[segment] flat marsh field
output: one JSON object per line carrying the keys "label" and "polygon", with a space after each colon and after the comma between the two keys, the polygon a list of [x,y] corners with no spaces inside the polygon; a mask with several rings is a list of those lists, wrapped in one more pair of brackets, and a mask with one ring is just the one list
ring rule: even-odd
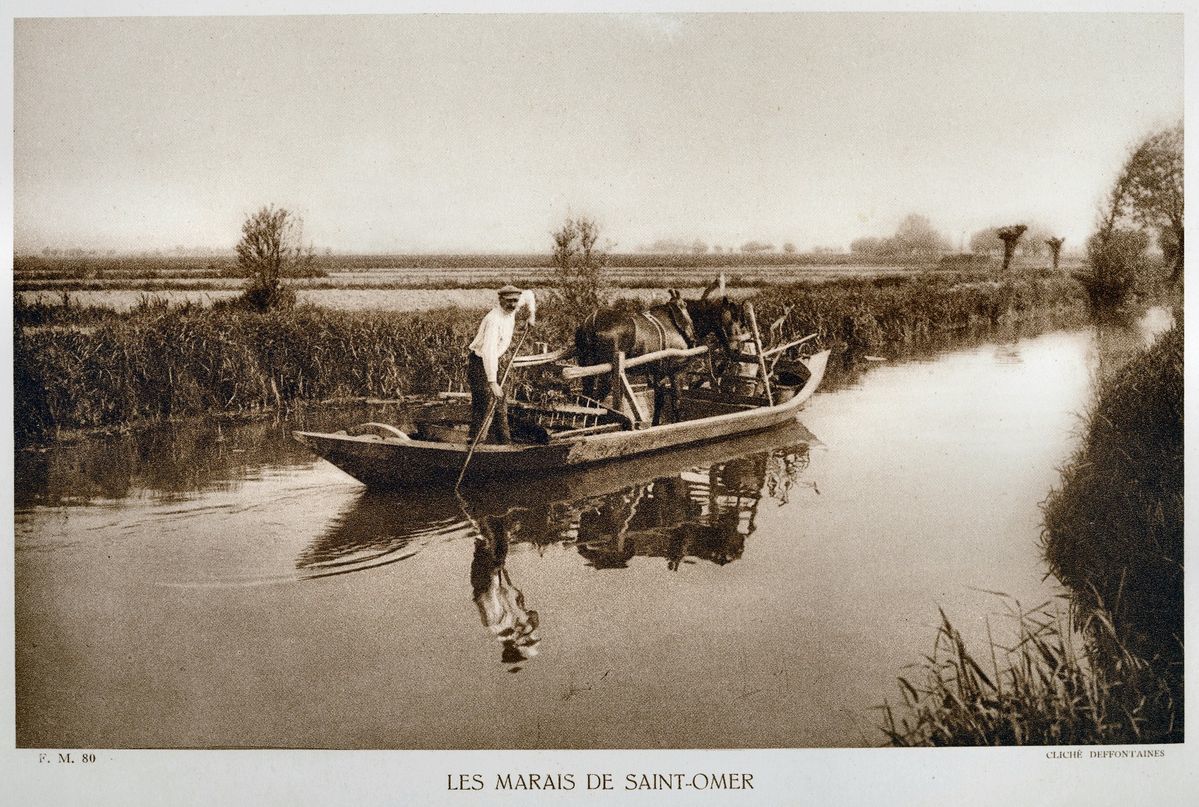
{"label": "flat marsh field", "polygon": [[[541,290],[553,285],[548,255],[477,255],[375,256],[321,256],[315,263],[319,276],[292,279],[300,301],[338,310],[418,311],[446,306],[481,308],[491,305],[494,289],[509,282]],[[246,281],[236,275],[232,258],[222,256],[18,257],[14,266],[14,292],[23,303],[61,303],[65,292],[74,304],[128,310],[148,295],[175,304],[186,302],[208,304],[236,296]],[[789,255],[772,253],[756,255],[612,255],[604,277],[617,296],[651,298],[672,287],[696,296],[707,283],[723,272],[732,296],[744,296],[765,287],[805,281],[816,282],[853,277],[901,276],[940,270],[961,270],[961,263],[866,264],[849,255]],[[1040,269],[1047,259],[1027,258],[1019,266]]]}

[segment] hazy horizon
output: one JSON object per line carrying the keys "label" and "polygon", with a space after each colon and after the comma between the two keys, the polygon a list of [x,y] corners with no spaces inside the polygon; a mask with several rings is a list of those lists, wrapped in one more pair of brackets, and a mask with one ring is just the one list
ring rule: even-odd
{"label": "hazy horizon", "polygon": [[395,15],[391,16],[18,19],[14,37],[14,251],[25,254],[49,248],[137,251],[232,248],[245,215],[270,202],[302,215],[306,242],[341,253],[546,253],[552,231],[568,214],[594,216],[614,252],[629,252],[663,239],[736,248],[748,240],[842,249],[857,237],[890,235],[906,214],[925,214],[956,248],[983,227],[1020,221],[1042,225],[1077,248],[1091,231],[1095,210],[1135,141],[1183,116],[1183,16],[1163,14],[796,14]]}

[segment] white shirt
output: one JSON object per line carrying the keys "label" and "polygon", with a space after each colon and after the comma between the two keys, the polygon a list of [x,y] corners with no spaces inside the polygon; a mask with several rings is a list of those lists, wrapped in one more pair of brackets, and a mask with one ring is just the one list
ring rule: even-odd
{"label": "white shirt", "polygon": [[488,383],[497,383],[499,357],[510,347],[515,324],[516,308],[511,312],[506,312],[497,305],[483,319],[474,339],[468,348],[482,359]]}
{"label": "white shirt", "polygon": [[496,306],[483,319],[474,339],[468,348],[482,359],[488,383],[497,383],[499,357],[503,355],[510,345],[515,325],[515,313],[522,308],[528,309],[529,317],[529,325],[533,325],[536,318],[536,299],[532,290],[526,290],[521,293],[513,312],[505,312],[501,306]]}

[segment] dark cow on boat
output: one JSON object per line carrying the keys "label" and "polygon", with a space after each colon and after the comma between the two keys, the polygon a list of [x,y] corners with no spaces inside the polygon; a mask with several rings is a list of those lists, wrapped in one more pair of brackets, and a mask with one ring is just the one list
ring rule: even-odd
{"label": "dark cow on boat", "polygon": [[[608,309],[590,315],[575,333],[576,358],[580,366],[614,362],[619,351],[631,358],[670,348],[685,349],[700,345],[712,337],[725,352],[741,340],[745,325],[743,305],[722,294],[717,297],[709,296],[723,283],[714,280],[697,300],[685,300],[674,288],[669,291],[670,299],[643,312],[630,313]],[[662,361],[645,366],[645,374],[655,391],[654,424],[660,423],[666,397],[663,389],[668,381],[673,392],[678,390],[679,377],[687,361]],[[611,380],[608,374],[584,378],[583,395],[601,400],[609,396]]]}

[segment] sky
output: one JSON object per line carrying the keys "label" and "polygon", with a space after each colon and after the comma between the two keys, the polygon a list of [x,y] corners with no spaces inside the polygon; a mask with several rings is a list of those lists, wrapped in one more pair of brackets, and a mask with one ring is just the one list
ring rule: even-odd
{"label": "sky", "polygon": [[906,214],[924,214],[956,247],[981,227],[1035,221],[1077,248],[1092,230],[1098,204],[1133,144],[1183,117],[1183,22],[1178,14],[795,14],[601,14],[17,19],[14,35],[14,249],[28,253],[48,247],[129,250],[233,247],[245,216],[268,202],[302,215],[306,241],[339,252],[547,252],[551,233],[568,216],[593,216],[611,250],[632,250],[662,238],[735,246],[750,240],[844,249],[858,237],[890,235]]}

